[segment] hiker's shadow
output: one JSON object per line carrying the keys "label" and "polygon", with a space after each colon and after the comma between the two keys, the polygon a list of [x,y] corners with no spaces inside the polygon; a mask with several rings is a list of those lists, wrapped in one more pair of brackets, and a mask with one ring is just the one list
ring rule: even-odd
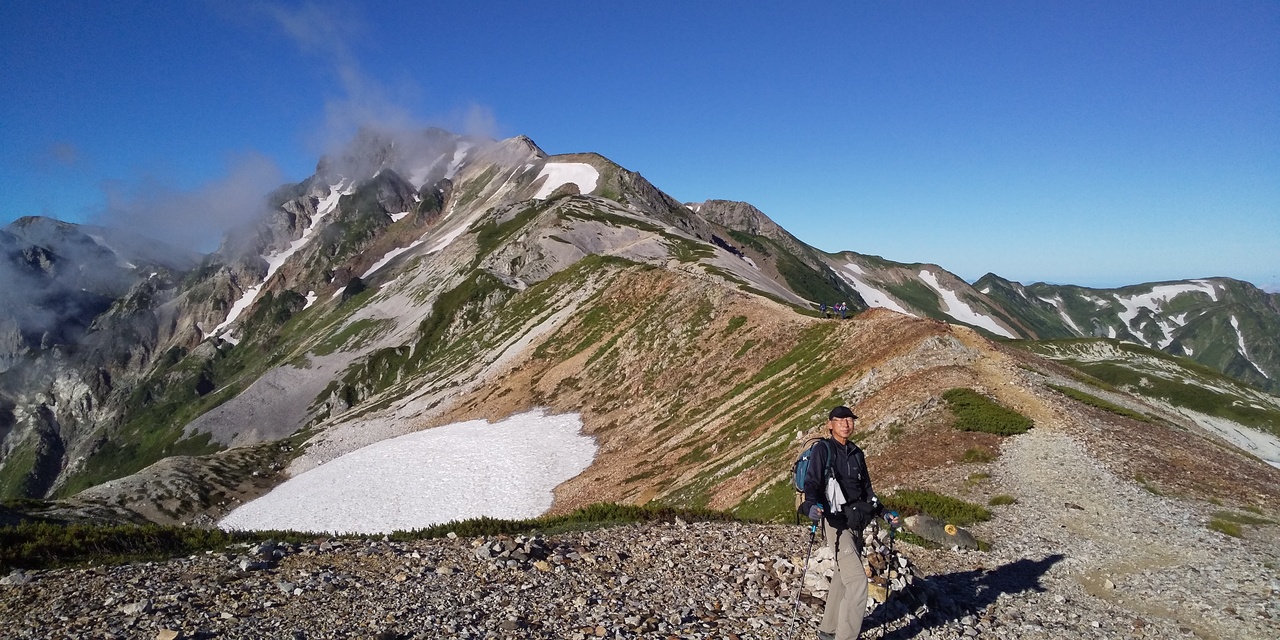
{"label": "hiker's shadow", "polygon": [[[1041,592],[1047,591],[1040,583],[1042,577],[1052,566],[1065,558],[1064,554],[1053,554],[1039,560],[1023,559],[989,570],[979,570],[929,576],[924,578],[934,596],[928,603],[930,615],[914,618],[908,625],[881,636],[885,639],[902,640],[914,637],[924,631],[970,615],[977,615],[1004,594],[1016,594],[1030,591]],[[899,602],[899,606],[881,606],[864,624],[865,629],[871,630],[884,626],[892,626],[893,622],[915,612],[922,602]]]}

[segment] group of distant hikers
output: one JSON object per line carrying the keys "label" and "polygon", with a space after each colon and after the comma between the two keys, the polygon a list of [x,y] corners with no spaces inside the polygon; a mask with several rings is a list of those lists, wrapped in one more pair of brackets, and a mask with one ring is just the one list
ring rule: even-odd
{"label": "group of distant hikers", "polygon": [[837,313],[841,319],[846,319],[848,316],[848,305],[844,301],[829,305],[824,302],[820,304],[820,310],[823,316],[827,318],[833,318]]}
{"label": "group of distant hikers", "polygon": [[820,439],[802,453],[794,469],[794,485],[804,494],[797,513],[811,519],[810,544],[816,531],[820,527],[827,545],[834,553],[837,569],[832,579],[818,633],[819,640],[856,640],[860,634],[868,596],[868,575],[862,560],[863,529],[879,516],[884,517],[891,529],[899,525],[897,513],[886,511],[873,491],[863,451],[851,439],[857,417],[849,407],[842,405],[830,410],[826,425],[830,437]]}

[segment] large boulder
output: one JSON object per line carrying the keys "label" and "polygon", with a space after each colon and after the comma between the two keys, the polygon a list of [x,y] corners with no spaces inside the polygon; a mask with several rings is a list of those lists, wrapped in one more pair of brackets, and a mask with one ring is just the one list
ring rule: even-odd
{"label": "large boulder", "polygon": [[957,546],[961,548],[975,550],[979,549],[978,540],[967,530],[941,521],[924,514],[919,514],[905,518],[904,523],[906,528],[909,532],[932,542],[949,547]]}

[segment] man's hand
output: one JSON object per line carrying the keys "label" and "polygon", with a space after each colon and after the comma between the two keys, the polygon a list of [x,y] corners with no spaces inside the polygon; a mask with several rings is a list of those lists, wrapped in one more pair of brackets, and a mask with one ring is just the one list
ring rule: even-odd
{"label": "man's hand", "polygon": [[889,511],[883,514],[884,520],[889,524],[891,528],[897,528],[901,526],[900,523],[899,514],[895,511]]}
{"label": "man's hand", "polygon": [[821,520],[823,516],[823,510],[821,505],[813,505],[808,512],[808,516],[811,520],[816,522]]}

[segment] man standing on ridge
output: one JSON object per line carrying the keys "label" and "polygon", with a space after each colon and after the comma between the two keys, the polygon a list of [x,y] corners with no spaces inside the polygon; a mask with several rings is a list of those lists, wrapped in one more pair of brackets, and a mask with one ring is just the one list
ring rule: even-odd
{"label": "man standing on ridge", "polygon": [[861,555],[862,531],[883,509],[873,491],[862,450],[850,440],[857,416],[846,406],[840,405],[831,410],[827,423],[831,436],[813,447],[814,455],[804,481],[804,500],[797,510],[816,522],[822,519],[824,538],[835,553],[837,571],[833,576],[818,634],[819,640],[855,640],[860,634],[868,596],[868,582]]}

